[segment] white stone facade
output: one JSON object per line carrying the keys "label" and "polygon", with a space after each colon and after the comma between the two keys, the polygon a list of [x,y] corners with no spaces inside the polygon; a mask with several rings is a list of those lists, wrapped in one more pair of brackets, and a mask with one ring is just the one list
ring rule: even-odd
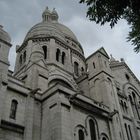
{"label": "white stone facade", "polygon": [[51,12],[47,7],[42,15],[43,20],[31,28],[27,34],[21,46],[17,46],[16,50],[17,54],[16,63],[14,72],[8,70],[9,64],[8,60],[9,50],[11,46],[11,40],[9,35],[3,29],[0,25],[0,140],[140,140],[140,82],[133,73],[124,61],[125,60],[118,61],[111,57],[111,59],[102,47],[87,58],[85,58],[81,45],[71,30],[57,21],[59,17],[54,8]]}

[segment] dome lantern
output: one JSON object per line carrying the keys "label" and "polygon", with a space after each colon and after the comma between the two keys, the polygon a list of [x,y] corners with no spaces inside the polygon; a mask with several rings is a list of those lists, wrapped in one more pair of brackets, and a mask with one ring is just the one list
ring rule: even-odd
{"label": "dome lantern", "polygon": [[46,8],[42,15],[43,21],[44,22],[50,21],[51,19],[51,13],[48,7],[46,7]]}
{"label": "dome lantern", "polygon": [[59,16],[58,15],[57,11],[55,9],[54,7],[51,15],[52,19],[52,21],[58,21]]}

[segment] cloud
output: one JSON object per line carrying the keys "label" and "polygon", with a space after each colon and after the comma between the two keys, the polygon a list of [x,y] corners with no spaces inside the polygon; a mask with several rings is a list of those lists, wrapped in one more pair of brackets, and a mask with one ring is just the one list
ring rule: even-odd
{"label": "cloud", "polygon": [[110,29],[109,25],[101,26],[97,25],[94,23],[89,21],[86,17],[86,9],[85,5],[81,4],[79,4],[77,0],[71,0],[73,1],[67,0],[54,0],[48,1],[44,0],[38,1],[40,0],[13,0],[15,1],[7,0],[0,0],[0,24],[4,25],[4,29],[9,33],[12,38],[12,42],[13,46],[10,52],[10,56],[9,57],[11,65],[10,69],[13,69],[16,55],[15,50],[16,43],[20,45],[23,41],[25,37],[25,36],[31,27],[42,20],[41,15],[46,6],[49,6],[51,10],[55,7],[59,14],[59,21],[70,28],[75,34],[80,42],[84,49],[85,55],[86,57],[96,50],[102,46],[107,50],[108,54],[113,54],[114,57],[118,59],[123,58],[124,58],[129,65],[132,70],[137,76],[140,80],[140,65],[138,65],[138,60],[140,60],[140,55],[133,52],[133,47],[130,43],[126,42],[126,38],[129,30],[129,27],[125,21],[121,21],[112,29]]}

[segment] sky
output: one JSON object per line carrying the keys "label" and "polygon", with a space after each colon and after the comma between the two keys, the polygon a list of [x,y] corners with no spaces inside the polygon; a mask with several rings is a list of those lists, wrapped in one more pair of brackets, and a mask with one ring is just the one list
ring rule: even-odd
{"label": "sky", "polygon": [[117,25],[112,29],[110,28],[109,24],[102,26],[98,25],[93,22],[89,21],[89,20],[86,16],[87,7],[83,4],[78,4],[79,0],[0,0],[0,25],[3,25],[5,30],[9,33],[12,39],[12,47],[10,50],[9,58],[10,64],[10,69],[13,70],[15,65],[16,53],[15,49],[16,45],[21,45],[26,35],[30,28],[41,21],[42,21],[42,13],[47,5],[51,11],[55,7],[59,15],[59,22],[65,25],[71,29],[78,39],[84,50],[86,58],[95,51],[101,47],[104,47],[108,54],[112,54],[115,59],[120,60],[120,58],[124,58],[125,61],[130,68],[136,76],[140,79],[140,65],[138,60],[140,60],[140,53],[138,54],[133,51],[134,46],[132,46],[130,42],[127,42],[127,36],[130,29],[125,20],[119,21]]}

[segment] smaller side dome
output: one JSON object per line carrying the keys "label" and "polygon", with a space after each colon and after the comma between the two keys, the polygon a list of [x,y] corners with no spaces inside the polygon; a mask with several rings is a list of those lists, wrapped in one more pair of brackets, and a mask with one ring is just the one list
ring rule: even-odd
{"label": "smaller side dome", "polygon": [[55,9],[54,7],[51,15],[52,19],[52,21],[58,21],[59,16],[58,15],[57,11]]}
{"label": "smaller side dome", "polygon": [[3,30],[3,26],[1,25],[0,25],[0,39],[9,43],[11,42],[11,40],[10,36],[7,32]]}
{"label": "smaller side dome", "polygon": [[46,7],[46,8],[42,15],[43,21],[44,22],[50,21],[51,19],[51,13],[48,7]]}

